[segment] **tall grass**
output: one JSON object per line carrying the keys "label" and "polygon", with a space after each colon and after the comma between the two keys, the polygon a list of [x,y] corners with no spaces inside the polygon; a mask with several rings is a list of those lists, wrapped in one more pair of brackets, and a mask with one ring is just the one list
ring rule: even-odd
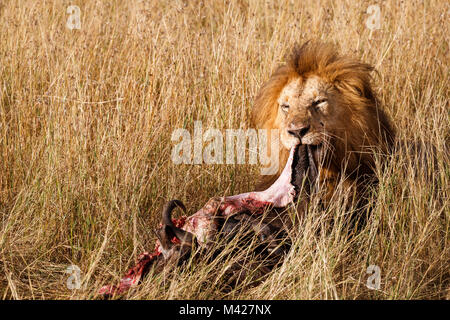
{"label": "tall grass", "polygon": [[[7,0],[0,4],[0,297],[5,299],[91,299],[101,285],[116,281],[134,262],[139,253],[153,248],[155,237],[151,231],[157,225],[163,203],[172,197],[184,200],[192,213],[213,196],[249,191],[254,187],[258,168],[250,165],[175,165],[171,160],[171,133],[176,128],[193,129],[194,120],[202,121],[204,127],[239,128],[249,126],[249,112],[258,89],[295,43],[315,39],[336,43],[343,53],[353,55],[376,66],[378,73],[374,79],[379,97],[394,122],[401,140],[431,141],[437,149],[437,165],[423,166],[418,157],[402,155],[393,158],[385,170],[379,172],[380,184],[376,196],[371,200],[372,212],[369,222],[357,236],[349,238],[339,222],[346,212],[338,203],[324,211],[313,205],[307,218],[298,227],[293,247],[282,265],[256,286],[242,285],[225,291],[219,278],[228,264],[200,262],[178,270],[174,278],[167,274],[149,276],[138,288],[126,296],[131,299],[218,298],[317,299],[441,299],[450,297],[449,163],[445,148],[449,138],[449,14],[449,5],[444,1],[330,1],[159,1],[41,1]],[[381,9],[381,30],[370,31],[366,26],[367,7],[377,3]],[[66,267],[76,265],[81,269],[82,287],[78,290],[68,290]],[[81,29],[68,30],[66,9],[73,3],[81,8]],[[378,265],[381,271],[381,287],[377,291],[366,287],[368,265]],[[318,232],[331,216],[337,221],[328,232]]]}

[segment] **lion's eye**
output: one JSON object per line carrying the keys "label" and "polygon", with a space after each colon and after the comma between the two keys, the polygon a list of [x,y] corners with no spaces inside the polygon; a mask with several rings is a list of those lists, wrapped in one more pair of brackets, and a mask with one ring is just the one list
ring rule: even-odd
{"label": "lion's eye", "polygon": [[288,112],[289,108],[289,105],[287,104],[283,104],[282,103],[281,108],[284,112]]}
{"label": "lion's eye", "polygon": [[326,100],[328,99],[319,99],[315,101],[311,104],[314,106],[319,106],[328,101]]}

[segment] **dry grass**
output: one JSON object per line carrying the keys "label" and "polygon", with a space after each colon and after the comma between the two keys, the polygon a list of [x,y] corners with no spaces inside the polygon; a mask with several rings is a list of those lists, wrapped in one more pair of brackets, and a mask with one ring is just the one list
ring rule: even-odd
{"label": "dry grass", "polygon": [[[443,149],[449,138],[448,37],[449,5],[444,1],[326,1],[307,0],[274,2],[254,1],[201,2],[197,1],[76,1],[81,10],[82,27],[79,31],[66,28],[68,1],[10,1],[0,2],[0,297],[10,299],[91,299],[101,285],[118,279],[143,251],[152,249],[154,240],[151,230],[156,224],[163,202],[174,197],[183,200],[193,212],[213,196],[252,190],[258,168],[248,165],[174,165],[170,159],[172,129],[184,127],[191,131],[195,120],[201,120],[204,127],[235,128],[247,126],[250,107],[258,89],[295,42],[320,39],[336,43],[344,53],[352,54],[375,65],[379,73],[375,80],[380,99],[395,123],[401,139],[432,140],[437,149],[438,164],[431,169],[418,165],[418,159],[401,156],[393,159],[386,171],[380,173],[381,186],[372,201],[373,214],[368,224],[358,236],[348,239],[339,222],[327,233],[316,232],[329,216],[342,217],[344,212],[337,205],[324,212],[313,208],[284,264],[258,286],[223,292],[219,278],[226,264],[197,264],[180,271],[174,281],[161,275],[147,278],[139,288],[128,295],[130,299],[200,298],[337,299],[379,298],[394,299],[448,298],[450,285],[449,161]],[[367,7],[378,2],[382,13],[381,30],[370,32],[365,25]],[[366,289],[366,267],[376,263],[381,269],[381,287],[379,291]],[[72,264],[79,265],[83,279],[83,289],[68,290],[66,268]]]}

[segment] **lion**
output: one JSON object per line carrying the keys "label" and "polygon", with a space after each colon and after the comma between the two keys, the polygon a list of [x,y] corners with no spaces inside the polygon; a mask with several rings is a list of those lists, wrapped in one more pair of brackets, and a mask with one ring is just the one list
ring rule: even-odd
{"label": "lion", "polygon": [[302,45],[294,47],[293,51],[286,64],[279,66],[266,83],[261,87],[252,110],[252,120],[255,127],[261,129],[279,129],[280,135],[279,151],[280,155],[280,170],[273,176],[262,176],[259,187],[263,188],[272,183],[281,173],[291,148],[299,143],[309,145],[314,151],[314,156],[319,171],[317,180],[322,193],[321,200],[325,203],[329,203],[339,181],[344,181],[345,187],[356,188],[356,198],[361,197],[365,186],[373,184],[376,180],[375,173],[375,163],[376,155],[388,154],[393,147],[395,136],[395,132],[389,118],[381,106],[371,86],[371,72],[375,69],[370,65],[359,61],[351,57],[339,55],[334,46],[330,44],[314,42],[308,42]]}

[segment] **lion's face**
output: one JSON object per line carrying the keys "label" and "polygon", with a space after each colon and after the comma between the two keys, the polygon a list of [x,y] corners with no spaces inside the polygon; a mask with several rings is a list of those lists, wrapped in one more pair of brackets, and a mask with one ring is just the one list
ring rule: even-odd
{"label": "lion's face", "polygon": [[259,128],[280,130],[280,153],[285,160],[290,149],[299,143],[312,146],[315,160],[321,166],[336,173],[344,171],[350,175],[373,174],[374,155],[385,152],[392,143],[394,135],[389,119],[378,103],[370,84],[370,73],[373,69],[371,66],[346,56],[340,56],[332,46],[318,43],[308,43],[293,50],[293,54],[286,64],[279,67],[262,87],[256,99],[252,112],[253,122]]}
{"label": "lion's face", "polygon": [[312,76],[304,80],[300,76],[289,81],[286,86],[282,89],[279,97],[277,100],[278,107],[277,118],[278,126],[281,132],[281,141],[284,147],[288,149],[299,143],[307,145],[320,146],[326,143],[331,136],[335,134],[329,130],[335,127],[339,121],[341,116],[341,108],[337,108],[335,98],[333,94],[332,86],[317,76]]}

